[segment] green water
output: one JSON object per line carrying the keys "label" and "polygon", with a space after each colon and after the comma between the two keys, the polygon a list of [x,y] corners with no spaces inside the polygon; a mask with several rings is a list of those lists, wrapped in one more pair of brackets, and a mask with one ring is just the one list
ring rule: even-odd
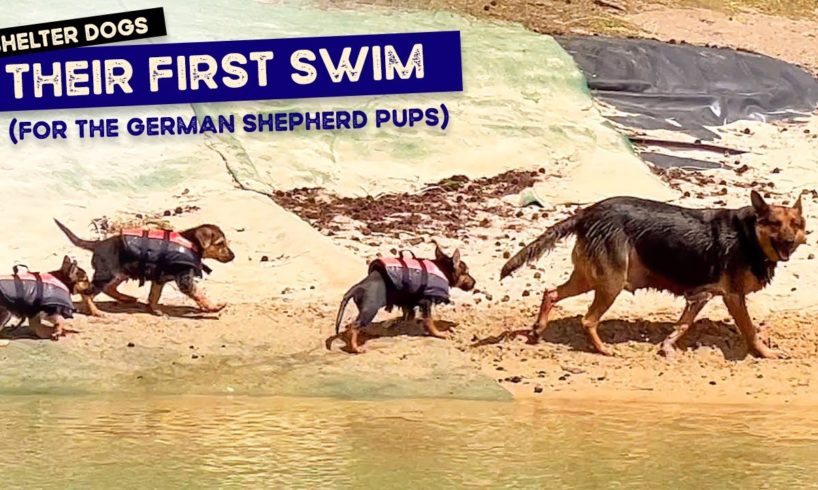
{"label": "green water", "polygon": [[0,424],[0,476],[3,488],[549,488],[810,488],[818,474],[818,417],[809,411],[656,405],[567,404],[436,401],[355,402],[317,399],[214,397],[100,398],[50,397],[0,397],[4,412]]}

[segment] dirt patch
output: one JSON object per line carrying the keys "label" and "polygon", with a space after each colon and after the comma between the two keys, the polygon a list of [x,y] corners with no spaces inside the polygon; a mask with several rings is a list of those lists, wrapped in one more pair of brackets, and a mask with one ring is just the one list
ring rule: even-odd
{"label": "dirt patch", "polygon": [[[271,196],[277,204],[293,212],[326,235],[332,236],[342,232],[358,231],[364,238],[374,234],[397,237],[401,234],[420,235],[440,235],[449,238],[462,238],[473,233],[474,228],[489,228],[495,218],[521,217],[524,213],[517,207],[502,200],[507,197],[514,195],[545,179],[545,169],[535,171],[511,171],[492,177],[473,180],[463,175],[456,175],[432,184],[418,194],[401,193],[351,198],[337,196],[319,188],[303,188],[290,191],[277,191]],[[534,213],[535,219],[548,217],[548,212]]]}

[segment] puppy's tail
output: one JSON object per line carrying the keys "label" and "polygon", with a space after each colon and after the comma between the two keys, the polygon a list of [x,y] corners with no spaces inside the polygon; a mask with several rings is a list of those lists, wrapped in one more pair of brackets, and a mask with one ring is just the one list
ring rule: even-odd
{"label": "puppy's tail", "polygon": [[542,234],[532,242],[527,245],[505,263],[501,270],[500,277],[501,280],[506,277],[526,263],[534,262],[547,252],[554,248],[558,241],[574,233],[579,217],[575,215],[559,222],[550,227]]}
{"label": "puppy's tail", "polygon": [[96,247],[99,242],[97,241],[85,240],[80,238],[58,220],[54,219],[56,224],[63,232],[66,235],[73,245],[88,250],[93,251]]}
{"label": "puppy's tail", "polygon": [[335,329],[336,335],[338,335],[340,331],[340,327],[344,314],[347,305],[351,299],[355,296],[357,289],[358,285],[356,284],[345,294],[341,302],[339,310],[337,315]]}

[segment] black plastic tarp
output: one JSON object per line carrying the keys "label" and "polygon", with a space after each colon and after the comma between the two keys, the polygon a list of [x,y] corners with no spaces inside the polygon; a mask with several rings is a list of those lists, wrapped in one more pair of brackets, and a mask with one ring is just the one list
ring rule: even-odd
{"label": "black plastic tarp", "polygon": [[721,126],[738,120],[760,120],[765,121],[812,113],[818,105],[818,80],[803,68],[767,56],[724,48],[703,47],[684,44],[672,44],[651,40],[577,36],[563,36],[555,38],[573,58],[585,75],[595,96],[628,115],[612,118],[625,125],[636,128],[677,130],[703,138],[718,137],[704,126]]}

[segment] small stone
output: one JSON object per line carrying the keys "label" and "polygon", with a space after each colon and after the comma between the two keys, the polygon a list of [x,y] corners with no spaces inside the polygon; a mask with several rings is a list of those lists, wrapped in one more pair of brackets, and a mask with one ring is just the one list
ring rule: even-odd
{"label": "small stone", "polygon": [[135,345],[133,342],[129,342],[127,345],[128,348],[132,348],[136,346]]}
{"label": "small stone", "polygon": [[193,359],[198,359],[199,357],[198,355],[194,354],[190,357]]}
{"label": "small stone", "polygon": [[510,299],[511,298],[507,295],[505,295],[502,299],[501,301],[504,302],[508,302]]}
{"label": "small stone", "polygon": [[170,210],[165,210],[163,214],[163,215],[167,217],[167,216],[171,216],[172,214]]}
{"label": "small stone", "polygon": [[538,394],[543,392],[543,387],[540,385],[535,385],[534,389],[534,393],[536,393]]}
{"label": "small stone", "polygon": [[506,259],[510,258],[510,252],[506,251],[503,254],[503,258]]}
{"label": "small stone", "polygon": [[711,380],[709,383],[711,385],[715,386],[717,383],[716,382]]}
{"label": "small stone", "polygon": [[536,272],[533,277],[536,279],[540,279],[542,276],[540,272]]}
{"label": "small stone", "polygon": [[526,297],[530,296],[530,291],[528,290],[524,290],[522,293],[522,297]]}
{"label": "small stone", "polygon": [[815,257],[815,255],[811,253],[807,257],[808,260],[813,260]]}
{"label": "small stone", "polygon": [[267,262],[269,261],[269,257],[265,255],[261,257],[260,262]]}

